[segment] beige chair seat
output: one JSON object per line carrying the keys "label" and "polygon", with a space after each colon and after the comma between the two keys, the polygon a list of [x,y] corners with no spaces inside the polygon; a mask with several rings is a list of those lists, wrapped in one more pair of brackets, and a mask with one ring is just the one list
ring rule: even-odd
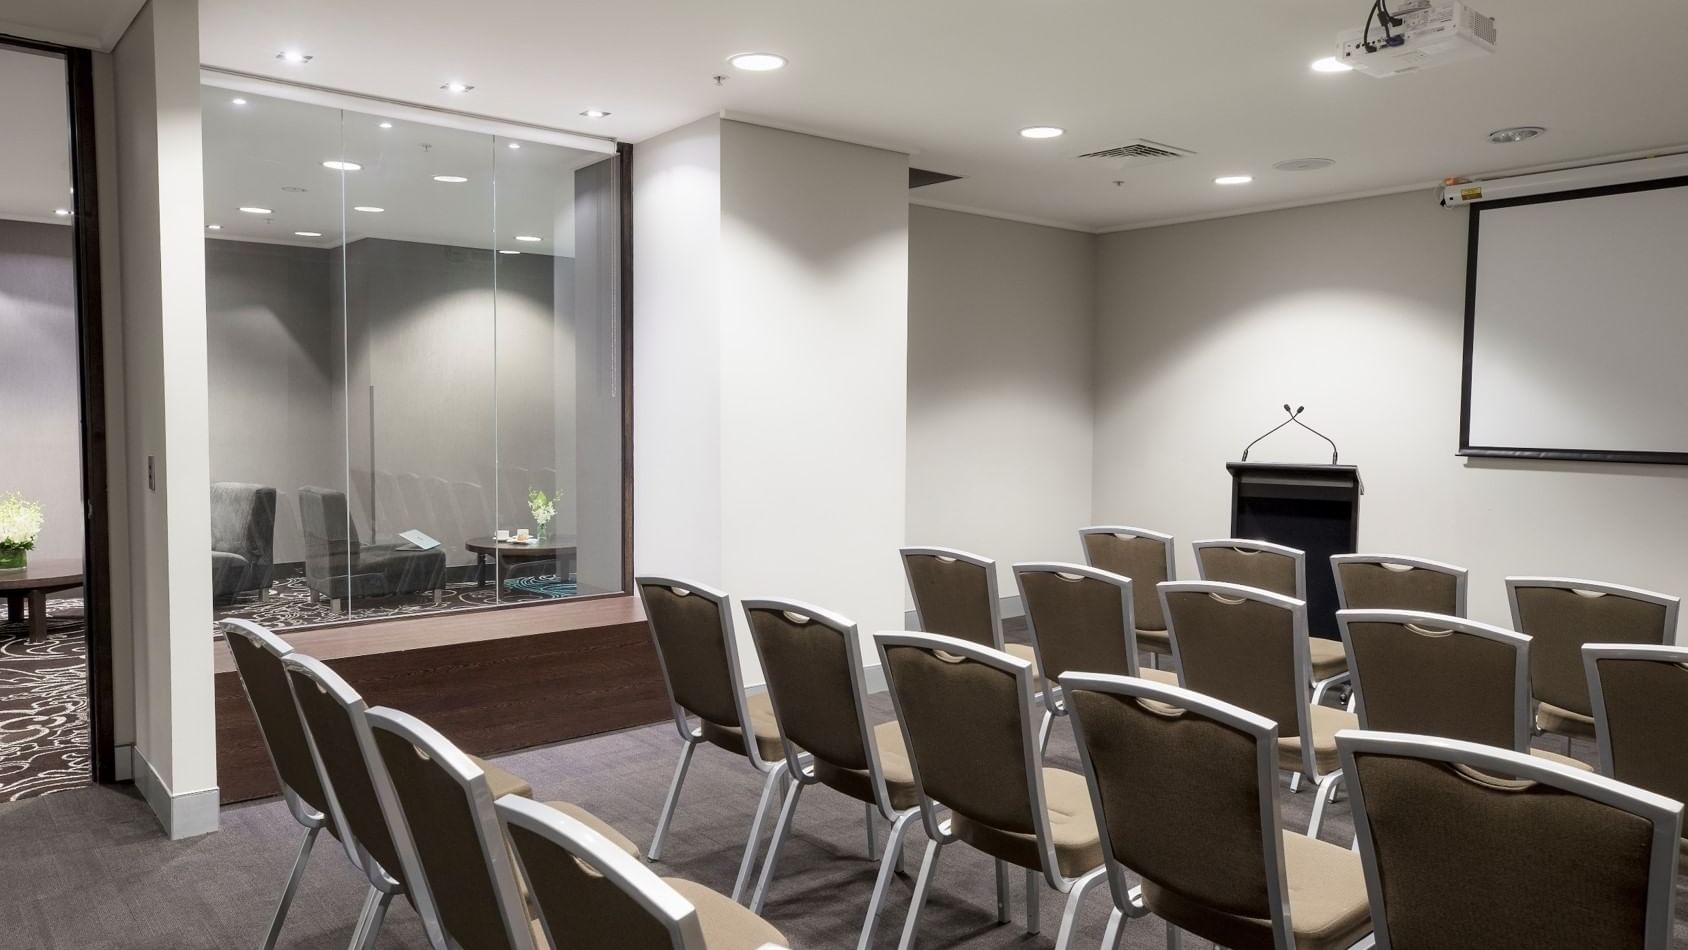
{"label": "beige chair seat", "polygon": [[1594,719],[1589,716],[1541,701],[1538,705],[1536,720],[1538,728],[1546,732],[1583,738],[1594,739],[1596,735]]}
{"label": "beige chair seat", "polygon": [[1170,633],[1166,629],[1156,630],[1138,628],[1136,634],[1139,651],[1148,651],[1168,656],[1172,656],[1172,649]]}
{"label": "beige chair seat", "polygon": [[496,800],[506,794],[513,794],[520,797],[531,798],[534,790],[527,781],[495,764],[475,756],[468,757],[484,771],[492,799]]}
{"label": "beige chair seat", "polygon": [[1144,666],[1139,668],[1139,678],[1150,681],[1174,686],[1178,686],[1178,678],[1176,673],[1172,671],[1156,669]]}
{"label": "beige chair seat", "polygon": [[[1066,877],[1075,878],[1099,866],[1102,861],[1099,832],[1084,775],[1062,769],[1044,768],[1043,776],[1049,823],[1059,872]],[[1041,869],[1043,865],[1036,836],[1008,831],[981,824],[957,812],[952,812],[952,830],[957,837],[983,852],[1026,868]]]}
{"label": "beige chair seat", "polygon": [[1309,637],[1308,642],[1312,676],[1312,681],[1317,682],[1348,671],[1348,667],[1346,654],[1342,642],[1321,637]]}
{"label": "beige chair seat", "polygon": [[[767,762],[781,761],[785,755],[769,695],[765,691],[746,696],[746,706],[760,757]],[[739,755],[747,755],[740,728],[701,720],[700,729],[704,739],[726,750]]]}
{"label": "beige chair seat", "polygon": [[[1294,833],[1283,834],[1285,870],[1289,892],[1290,918],[1296,950],[1335,950],[1348,947],[1372,930],[1364,873],[1358,853]],[[1150,910],[1170,923],[1228,948],[1273,947],[1270,919],[1257,919],[1225,914],[1143,880],[1143,895]]]}
{"label": "beige chair seat", "polygon": [[788,946],[786,939],[780,932],[749,909],[705,886],[677,878],[663,878],[665,882],[695,907],[702,930],[706,950],[756,950],[766,944],[782,947]]}
{"label": "beige chair seat", "polygon": [[1043,679],[1037,663],[1035,652],[1032,646],[1028,644],[1012,643],[1005,643],[1005,650],[1008,654],[1031,664],[1032,668],[1032,677],[1034,688],[1039,690],[1043,689]]}
{"label": "beige chair seat", "polygon": [[612,826],[580,806],[572,803],[560,801],[551,801],[544,804],[586,825],[625,852],[635,857],[640,856],[640,849]]}
{"label": "beige chair seat", "polygon": [[1532,747],[1529,751],[1532,756],[1557,764],[1567,766],[1584,771],[1595,772],[1594,767],[1580,760],[1547,750]]}
{"label": "beige chair seat", "polygon": [[[912,769],[899,722],[893,720],[874,727],[875,742],[892,807],[900,811],[914,807],[918,804]],[[836,767],[817,758],[813,766],[816,776],[824,783],[838,791],[869,804],[876,804],[869,773],[865,770],[851,770]]]}
{"label": "beige chair seat", "polygon": [[[1335,737],[1337,732],[1343,729],[1360,729],[1358,717],[1345,711],[1322,705],[1310,705],[1310,724],[1314,748],[1314,759],[1320,774],[1328,774],[1339,768],[1339,757]],[[1302,767],[1300,737],[1294,734],[1280,737],[1278,741],[1280,768],[1289,771],[1300,771]]]}

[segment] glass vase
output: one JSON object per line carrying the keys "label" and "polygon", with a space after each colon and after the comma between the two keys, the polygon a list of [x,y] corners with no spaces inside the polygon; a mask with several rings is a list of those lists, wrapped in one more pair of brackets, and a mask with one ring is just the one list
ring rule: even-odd
{"label": "glass vase", "polygon": [[0,571],[21,570],[27,567],[27,560],[28,552],[26,548],[0,547]]}

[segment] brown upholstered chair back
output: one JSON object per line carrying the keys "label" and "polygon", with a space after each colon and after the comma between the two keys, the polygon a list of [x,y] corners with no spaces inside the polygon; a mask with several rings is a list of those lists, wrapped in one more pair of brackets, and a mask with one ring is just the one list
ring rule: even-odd
{"label": "brown upholstered chair back", "polygon": [[1061,677],[1104,840],[1111,878],[1123,868],[1195,902],[1244,917],[1268,920],[1284,898],[1277,801],[1277,728],[1265,718],[1194,692],[1142,680],[1078,673]]}
{"label": "brown upholstered chair back", "polygon": [[944,636],[885,632],[875,637],[921,794],[981,824],[1021,834],[1036,834],[1035,818],[1043,804],[1032,802],[1041,758],[1031,717],[1031,664],[995,650]]}
{"label": "brown upholstered chair back", "polygon": [[1160,586],[1181,686],[1240,707],[1279,724],[1281,734],[1298,734],[1297,724],[1306,718],[1309,668],[1305,603],[1251,587],[1209,582],[1171,582]]}
{"label": "brown upholstered chair back", "polygon": [[782,735],[795,747],[833,766],[856,771],[868,770],[872,761],[863,712],[861,665],[856,626],[847,620],[812,606],[786,601],[756,600],[743,602]]}
{"label": "brown upholstered chair back", "polygon": [[1582,649],[1594,710],[1602,774],[1680,801],[1688,801],[1688,712],[1688,649],[1673,646],[1591,645]]}
{"label": "brown upholstered chair back", "polygon": [[343,679],[319,661],[295,652],[282,660],[320,775],[324,778],[335,824],[346,833],[392,878],[404,885],[406,872],[375,785],[369,758],[377,755],[368,740],[364,701]]}
{"label": "brown upholstered chair back", "polygon": [[1267,542],[1247,539],[1222,539],[1197,542],[1193,545],[1201,578],[1205,581],[1247,586],[1302,600],[1306,600],[1305,553],[1299,550]]}
{"label": "brown upholstered chair back", "polygon": [[1682,804],[1597,775],[1516,752],[1477,744],[1388,733],[1343,731],[1337,735],[1343,766],[1350,786],[1378,944],[1402,949],[1451,947],[1612,948],[1668,948]]}
{"label": "brown upholstered chair back", "polygon": [[903,548],[901,554],[920,626],[923,631],[953,637],[997,649],[1002,645],[994,561],[964,552],[942,548]]}
{"label": "brown upholstered chair back", "polygon": [[707,950],[696,909],[650,869],[582,823],[546,805],[508,795],[496,802],[495,809],[543,924],[552,950]]}
{"label": "brown upholstered chair back", "polygon": [[681,710],[722,726],[742,728],[741,686],[732,631],[731,598],[726,594],[701,584],[670,578],[640,577],[636,583],[672,700]]}
{"label": "brown upholstered chair back", "polygon": [[1358,699],[1356,709],[1363,729],[1418,734],[1475,742],[1521,751],[1527,749],[1530,735],[1529,639],[1509,631],[1453,617],[1412,611],[1349,609],[1336,613]]}
{"label": "brown upholstered chair back", "polygon": [[1133,585],[1134,621],[1140,630],[1165,630],[1165,625],[1156,589],[1158,584],[1175,579],[1173,536],[1143,529],[1121,526],[1100,526],[1081,529],[1080,534],[1087,563],[1092,567],[1132,579]]}
{"label": "brown upholstered chair back", "polygon": [[420,873],[443,931],[463,950],[523,950],[532,946],[531,935],[483,770],[435,730],[407,714],[382,707],[367,711],[369,727],[414,847]]}
{"label": "brown upholstered chair back", "polygon": [[1332,556],[1331,561],[1336,583],[1339,605],[1343,609],[1409,610],[1458,617],[1466,616],[1467,569],[1420,559],[1386,555],[1352,554]]}
{"label": "brown upholstered chair back", "polygon": [[1580,649],[1586,643],[1662,644],[1674,640],[1679,598],[1629,587],[1575,579],[1534,577],[1508,577],[1506,581],[1515,630],[1532,638],[1531,659],[1532,688],[1536,699],[1585,716],[1593,716]]}
{"label": "brown upholstered chair back", "polygon": [[293,652],[293,648],[270,631],[249,621],[229,620],[221,624],[225,639],[246,692],[266,747],[283,786],[309,808],[326,816],[329,808],[282,662],[283,657]]}
{"label": "brown upholstered chair back", "polygon": [[1046,678],[1054,678],[1070,671],[1138,675],[1138,662],[1133,611],[1133,580],[1104,571],[1066,563],[1015,564],[1014,570],[1039,667]]}

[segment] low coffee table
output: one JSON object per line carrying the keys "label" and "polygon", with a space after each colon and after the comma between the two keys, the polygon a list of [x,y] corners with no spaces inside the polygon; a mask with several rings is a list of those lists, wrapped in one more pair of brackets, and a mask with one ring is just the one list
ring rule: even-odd
{"label": "low coffee table", "polygon": [[26,599],[28,603],[28,634],[31,642],[39,642],[46,638],[48,630],[46,607],[46,594],[81,587],[84,583],[82,561],[72,559],[43,559],[30,561],[24,569],[0,571],[0,592],[7,601],[7,621],[14,624],[22,621],[23,606]]}
{"label": "low coffee table", "polygon": [[543,541],[528,543],[496,540],[490,536],[468,540],[465,544],[466,549],[477,555],[477,586],[485,588],[487,579],[487,561],[494,558],[497,589],[502,592],[510,564],[518,562],[557,560],[559,572],[566,576],[561,562],[566,559],[572,562],[576,553],[574,537],[558,537]]}

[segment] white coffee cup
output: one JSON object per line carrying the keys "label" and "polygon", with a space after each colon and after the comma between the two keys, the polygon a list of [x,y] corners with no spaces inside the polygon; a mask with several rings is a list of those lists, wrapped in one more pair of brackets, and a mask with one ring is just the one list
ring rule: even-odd
{"label": "white coffee cup", "polygon": [[497,541],[505,541],[510,539],[510,532],[506,529],[497,529],[494,533],[494,539]]}

